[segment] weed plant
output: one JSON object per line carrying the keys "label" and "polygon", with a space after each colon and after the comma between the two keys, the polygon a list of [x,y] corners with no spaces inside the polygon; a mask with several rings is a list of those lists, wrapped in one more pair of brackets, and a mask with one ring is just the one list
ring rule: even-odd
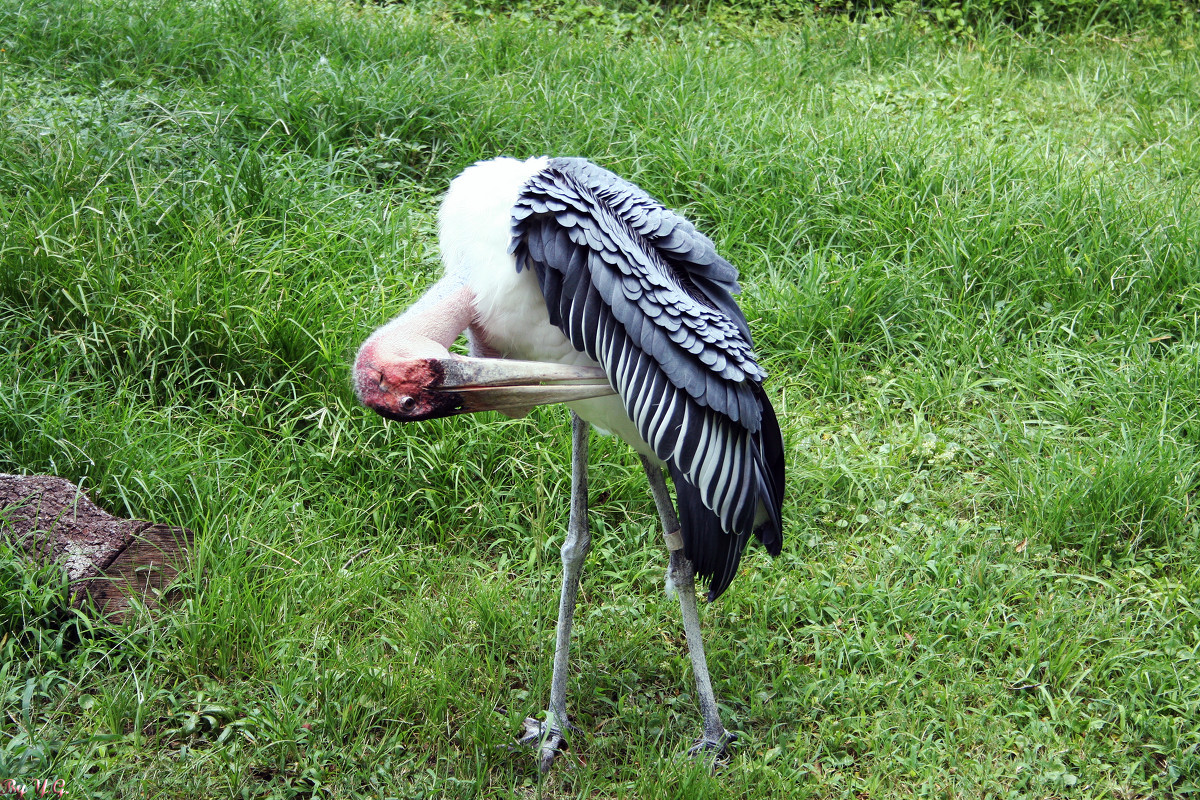
{"label": "weed plant", "polygon": [[[978,797],[1183,798],[1200,792],[1200,197],[1200,68],[1194,27],[1135,34],[1019,35],[999,26],[956,40],[903,19],[803,21],[762,30],[693,19],[641,31],[504,18],[469,23],[434,9],[254,0],[0,0],[0,472],[53,473],[79,482],[110,512],[189,527],[198,534],[182,603],[166,614],[100,630],[68,607],[54,572],[30,573],[10,550],[0,553],[0,778],[62,778],[71,797]],[[420,294],[438,272],[434,225],[438,195],[456,172],[481,157],[548,153],[589,156],[691,216],[742,271],[742,296],[785,433],[788,461],[785,555],[775,560],[752,548],[731,591],[703,612],[714,679],[728,725],[741,735],[733,762],[714,774],[682,757],[699,728],[676,601],[664,595],[654,511],[631,450],[593,436],[594,549],[581,593],[569,702],[582,733],[548,779],[507,748],[524,718],[546,704],[568,478],[566,412],[546,407],[517,422],[488,416],[391,426],[354,403],[347,370],[358,342]]]}

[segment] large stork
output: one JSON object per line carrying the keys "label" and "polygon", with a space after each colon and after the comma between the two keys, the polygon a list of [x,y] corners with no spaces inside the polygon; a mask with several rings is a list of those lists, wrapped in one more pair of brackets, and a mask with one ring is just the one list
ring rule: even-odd
{"label": "large stork", "polygon": [[[695,574],[708,582],[710,602],[728,588],[752,533],[776,556],[782,545],[783,446],[776,416],[761,386],[765,374],[755,360],[746,319],[734,301],[737,272],[689,222],[617,176],[583,159],[542,157],[521,161],[505,157],[473,165],[452,181],[438,218],[445,275],[408,310],[373,333],[360,348],[355,365],[355,389],[363,403],[389,419],[412,421],[492,409],[518,417],[537,404],[564,402],[572,409],[572,493],[567,537],[562,547],[563,575],[549,709],[543,722],[527,718],[521,742],[538,748],[539,767],[545,772],[567,739],[566,687],[569,640],[582,565],[591,544],[586,515],[588,424],[621,437],[640,454],[670,551],[667,579],[679,598],[705,731],[692,752],[723,756],[732,737],[721,723],[704,654],[695,593]],[[447,348],[466,330],[472,358],[452,356]],[[678,520],[662,474],[665,465],[674,483],[679,507]]]}

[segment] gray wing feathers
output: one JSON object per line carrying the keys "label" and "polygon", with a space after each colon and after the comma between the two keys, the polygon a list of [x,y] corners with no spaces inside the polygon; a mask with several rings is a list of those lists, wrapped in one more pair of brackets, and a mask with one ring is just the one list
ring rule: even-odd
{"label": "gray wing feathers", "polygon": [[[656,214],[644,216],[640,230],[619,217],[614,210],[635,201],[645,205],[654,203],[643,192],[584,160],[554,159],[549,169],[533,178],[513,214],[514,227],[522,229],[521,241],[533,263],[562,265],[565,287],[571,287],[580,267],[572,250],[587,250],[589,277],[618,320],[656,358],[682,360],[665,365],[672,381],[702,403],[716,403],[715,409],[756,426],[752,397],[736,388],[710,396],[707,385],[686,372],[695,360],[727,381],[762,380],[765,376],[754,359],[745,320],[732,298],[737,270],[715,254],[710,241],[679,216],[659,207]],[[716,268],[708,278],[688,269],[696,264],[682,257],[674,266],[659,245],[663,241],[679,254],[700,259]],[[649,223],[656,219],[669,234],[661,239]],[[590,187],[598,197],[588,197],[584,187]],[[531,216],[540,219],[543,224],[530,225]],[[544,224],[549,215],[558,225]],[[598,181],[601,175],[611,175],[610,180]],[[596,180],[596,187],[581,181]]]}
{"label": "gray wing feathers", "polygon": [[528,180],[513,211],[512,251],[519,269],[535,269],[552,323],[565,332],[574,347],[600,362],[642,436],[720,520],[720,526],[739,540],[714,552],[706,570],[702,553],[696,564],[701,573],[713,576],[713,589],[719,592],[732,579],[745,539],[761,521],[760,507],[765,503],[778,540],[778,503],[771,503],[773,483],[759,446],[764,399],[758,386],[765,376],[754,357],[745,317],[731,297],[738,290],[736,269],[717,254],[712,242],[682,217],[666,209],[635,186],[582,159],[552,159],[547,169]]}

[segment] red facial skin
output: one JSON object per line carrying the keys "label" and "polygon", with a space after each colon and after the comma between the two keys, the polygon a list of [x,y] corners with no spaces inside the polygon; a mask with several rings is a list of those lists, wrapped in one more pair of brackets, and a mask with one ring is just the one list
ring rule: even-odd
{"label": "red facial skin", "polygon": [[417,421],[449,416],[465,412],[461,396],[454,392],[437,390],[444,378],[444,371],[436,358],[391,359],[377,360],[375,343],[369,341],[359,353],[354,370],[357,395],[362,403],[386,418],[398,421]]}
{"label": "red facial skin", "polygon": [[354,388],[363,404],[390,420],[415,421],[448,416],[465,411],[461,397],[454,392],[436,391],[445,376],[437,360],[450,357],[448,347],[474,319],[474,297],[468,288],[444,279],[437,284],[409,310],[377,330],[360,348],[354,368]]}

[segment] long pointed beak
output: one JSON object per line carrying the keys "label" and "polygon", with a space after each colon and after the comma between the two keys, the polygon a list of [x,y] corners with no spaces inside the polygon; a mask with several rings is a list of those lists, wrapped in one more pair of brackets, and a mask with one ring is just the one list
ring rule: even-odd
{"label": "long pointed beak", "polygon": [[600,397],[615,393],[602,370],[596,367],[583,367],[540,362],[497,359],[452,357],[434,360],[440,368],[441,378],[428,385],[428,390],[445,395],[454,395],[461,409],[455,413],[468,413],[486,410],[494,410],[522,415],[534,406]]}
{"label": "long pointed beak", "polygon": [[511,417],[525,416],[534,406],[606,396],[614,393],[603,371],[595,367],[580,367],[541,362],[455,357],[381,359],[373,349],[365,345],[355,362],[355,391],[365,405],[385,417],[398,421],[417,421],[494,409]]}

